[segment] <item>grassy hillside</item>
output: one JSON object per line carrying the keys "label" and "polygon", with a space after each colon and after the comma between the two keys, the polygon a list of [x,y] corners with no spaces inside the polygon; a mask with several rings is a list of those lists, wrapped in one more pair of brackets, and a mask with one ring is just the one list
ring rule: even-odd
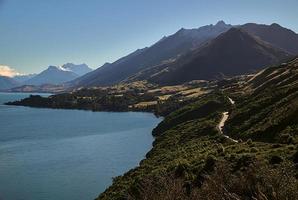
{"label": "grassy hillside", "polygon": [[[298,58],[288,63],[275,68],[270,68],[244,82],[239,80],[228,82],[220,90],[204,95],[195,102],[187,105],[169,114],[153,131],[156,138],[153,148],[147,155],[146,159],[141,162],[140,166],[113,180],[113,184],[104,192],[97,199],[166,199],[170,200],[175,199],[259,199],[263,200],[272,199],[297,199],[298,193],[298,165],[297,92],[297,79],[290,77],[295,77]],[[224,111],[229,111],[230,115],[223,132],[239,141],[235,142],[223,136],[216,128]],[[277,79],[285,74],[285,70],[289,70],[288,79],[283,78],[276,82],[272,77],[274,72]],[[228,95],[236,101],[235,105],[229,104]],[[265,88],[261,86],[267,84]]]}
{"label": "grassy hillside", "polygon": [[226,126],[227,132],[232,136],[238,138],[252,138],[260,141],[283,142],[290,142],[294,140],[298,133],[298,60],[297,58],[280,66],[266,69],[261,73],[251,78],[247,83],[242,86],[243,91],[248,91],[238,101]]}

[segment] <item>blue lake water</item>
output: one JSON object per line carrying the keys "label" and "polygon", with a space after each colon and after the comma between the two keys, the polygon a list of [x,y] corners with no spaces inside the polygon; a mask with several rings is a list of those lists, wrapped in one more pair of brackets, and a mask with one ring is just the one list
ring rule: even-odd
{"label": "blue lake water", "polygon": [[0,200],[61,200],[68,199],[77,200],[94,199],[101,192],[112,183],[112,177],[117,176],[138,165],[152,146],[153,138],[150,132],[161,120],[148,113],[124,112],[126,113],[80,111],[74,110],[43,109],[1,105],[5,102],[20,99],[28,96],[28,94],[20,94],[0,93],[0,196]]}

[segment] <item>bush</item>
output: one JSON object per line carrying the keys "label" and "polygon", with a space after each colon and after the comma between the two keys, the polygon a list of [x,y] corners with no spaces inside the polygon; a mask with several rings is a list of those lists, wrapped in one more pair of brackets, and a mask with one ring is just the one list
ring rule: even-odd
{"label": "bush", "polygon": [[252,147],[250,151],[253,153],[259,152],[258,151],[258,149],[256,147]]}
{"label": "bush", "polygon": [[187,171],[188,171],[190,167],[189,163],[186,163],[188,162],[181,160],[183,161],[179,161],[179,162],[175,169],[175,175],[176,177],[180,177],[185,176]]}
{"label": "bush", "polygon": [[272,156],[269,162],[271,164],[279,164],[284,161],[283,160],[280,156],[277,155],[273,155],[275,156]]}
{"label": "bush", "polygon": [[297,164],[298,164],[298,151],[296,151],[293,156],[293,162]]}
{"label": "bush", "polygon": [[249,145],[252,145],[252,139],[248,139],[246,143]]}
{"label": "bush", "polygon": [[208,155],[208,156],[205,163],[204,168],[204,170],[208,172],[209,171],[213,171],[214,167],[215,167],[216,159],[213,155]]}

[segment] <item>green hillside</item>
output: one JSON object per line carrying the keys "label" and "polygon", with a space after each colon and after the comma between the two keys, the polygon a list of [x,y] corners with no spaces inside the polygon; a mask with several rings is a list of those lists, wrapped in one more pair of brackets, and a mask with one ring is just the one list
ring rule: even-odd
{"label": "green hillside", "polygon": [[[153,149],[147,154],[147,158],[141,162],[140,166],[113,180],[112,186],[99,196],[98,199],[210,199],[297,199],[298,193],[298,172],[297,168],[298,158],[298,135],[297,110],[298,106],[297,91],[297,74],[298,58],[278,67],[267,69],[253,77],[248,77],[243,80],[236,79],[223,85],[220,90],[214,91],[201,97],[198,101],[185,106],[171,113],[154,129],[153,133],[156,137]],[[218,131],[217,126],[226,110],[230,113],[229,117],[224,128],[224,133],[239,141],[234,142],[223,135]],[[233,106],[227,97],[233,98],[237,102]]]}

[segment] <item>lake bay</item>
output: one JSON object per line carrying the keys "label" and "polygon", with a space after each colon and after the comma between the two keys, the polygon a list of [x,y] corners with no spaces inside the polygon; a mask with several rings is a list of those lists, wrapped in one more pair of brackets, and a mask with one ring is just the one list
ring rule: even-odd
{"label": "lake bay", "polygon": [[70,199],[74,200],[93,199],[112,183],[112,177],[120,175],[132,168],[136,167],[152,146],[153,138],[150,131],[162,120],[149,113],[125,112],[121,113],[115,112],[97,112],[73,110],[44,109],[1,105],[5,102],[16,100],[29,96],[29,94],[18,93],[20,94],[0,93],[0,199],[17,200],[21,199],[28,200],[55,200]]}

